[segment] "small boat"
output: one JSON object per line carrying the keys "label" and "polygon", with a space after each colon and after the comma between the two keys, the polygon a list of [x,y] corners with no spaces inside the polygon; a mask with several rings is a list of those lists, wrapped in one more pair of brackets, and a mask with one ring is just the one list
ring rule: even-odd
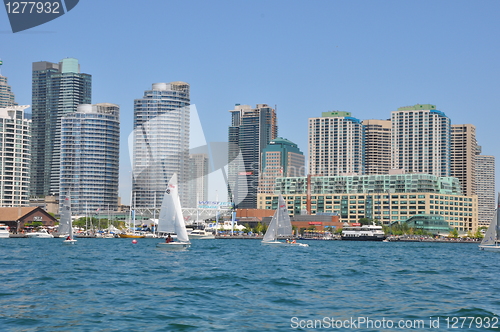
{"label": "small boat", "polygon": [[287,239],[286,242],[278,241],[278,237],[284,238],[288,237],[292,238],[292,227],[291,222],[285,202],[281,194],[280,194],[278,198],[278,208],[275,212],[270,223],[261,243],[264,245],[296,246],[306,247],[310,246],[307,244],[299,243],[294,240]]}
{"label": "small boat", "polygon": [[499,192],[497,203],[497,208],[495,211],[494,215],[490,224],[479,247],[480,250],[489,251],[500,252],[500,216],[499,212],[500,204],[500,194]]}
{"label": "small boat", "polygon": [[0,224],[0,238],[9,238],[10,235],[9,230],[9,226],[8,226],[4,224]]}
{"label": "small boat", "polygon": [[189,237],[192,239],[215,239],[215,235],[213,233],[205,231],[206,230],[196,229],[189,233]]}
{"label": "small boat", "polygon": [[349,226],[343,227],[341,237],[342,240],[359,241],[382,241],[386,239],[385,233],[384,232],[382,226],[378,226],[374,223],[371,225],[367,225]]}
{"label": "small boat", "polygon": [[[158,233],[167,233],[169,234],[165,242],[156,243],[158,248],[169,250],[181,250],[189,248],[191,244],[187,232],[182,212],[178,191],[177,174],[174,173],[167,186],[164,197],[163,199],[158,222]],[[170,234],[174,232],[177,236],[177,241],[174,241]]]}
{"label": "small boat", "polygon": [[117,235],[121,238],[143,238],[146,236],[136,233],[132,233],[128,232],[126,233],[121,233]]}
{"label": "small boat", "polygon": [[61,214],[58,232],[59,234],[63,234],[67,233],[68,235],[63,242],[65,244],[75,244],[77,240],[73,237],[73,231],[71,215],[71,202],[69,194],[62,202],[61,210]]}
{"label": "small boat", "polygon": [[54,238],[54,236],[52,234],[48,233],[46,229],[41,229],[36,232],[27,233],[26,236],[26,237],[31,238]]}

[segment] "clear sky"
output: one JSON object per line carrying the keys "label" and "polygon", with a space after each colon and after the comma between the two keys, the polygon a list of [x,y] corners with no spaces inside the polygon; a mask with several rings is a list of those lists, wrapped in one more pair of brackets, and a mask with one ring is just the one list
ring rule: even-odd
{"label": "clear sky", "polygon": [[472,123],[477,127],[477,137],[485,155],[494,155],[499,170],[500,143],[496,135],[499,126],[500,34],[500,0],[465,1],[457,0],[425,1],[348,1],[326,0],[301,1],[287,0],[246,1],[196,0],[175,1],[163,0],[80,0],[79,4],[68,13],[52,21],[24,32],[12,34],[5,9],[0,9],[0,57],[3,61],[2,74],[8,78],[19,104],[31,104],[31,63],[37,61],[57,62],[66,56],[80,59],[81,71],[92,75],[92,103],[108,102],[120,105],[122,130],[120,194],[126,203],[129,196],[130,168],[127,139],[132,129],[134,99],[139,98],[156,82],[186,81],[191,85],[191,101],[196,107],[208,142],[227,142],[227,129],[230,124],[230,111],[236,103],[254,105],[262,102],[277,107],[279,135],[297,143],[302,151],[307,154],[307,119],[334,110],[351,112],[358,119],[387,119],[397,107],[428,103],[433,104],[451,118],[452,124]]}

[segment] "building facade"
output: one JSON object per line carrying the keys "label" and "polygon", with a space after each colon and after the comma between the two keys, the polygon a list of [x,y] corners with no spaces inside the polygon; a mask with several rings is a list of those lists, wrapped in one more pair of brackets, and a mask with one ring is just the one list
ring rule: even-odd
{"label": "building facade", "polygon": [[42,196],[54,194],[59,194],[61,143],[61,125],[62,119],[65,115],[76,112],[78,104],[91,104],[91,75],[80,73],[80,66],[77,59],[67,58],[58,63],[42,62],[34,62],[32,68],[32,141],[31,148],[32,154],[30,196]]}
{"label": "building facade", "polygon": [[451,173],[450,175],[459,179],[461,184],[463,193],[468,196],[476,194],[476,186],[475,165],[478,146],[476,138],[476,127],[471,124],[464,124],[460,125],[452,125],[451,146]]}
{"label": "building facade", "polygon": [[25,109],[30,106],[11,106],[0,108],[0,207],[4,207],[29,206],[29,181],[30,163],[31,119],[26,117]]}
{"label": "building facade", "polygon": [[284,138],[277,138],[270,141],[269,145],[262,150],[261,165],[258,193],[274,193],[275,182],[277,177],[298,177],[305,176],[305,157],[296,144]]}
{"label": "building facade", "polygon": [[[466,196],[461,194],[461,187],[458,179],[451,177],[438,177],[426,174],[397,174],[393,175],[336,176],[330,177],[312,176],[296,178],[278,178],[276,184],[276,192],[280,192],[284,196],[289,211],[296,215],[301,214],[305,211],[309,214],[326,213],[339,214],[341,222],[353,223],[362,218],[376,219],[387,225],[396,222],[402,222],[415,215],[441,215],[450,226],[462,232],[475,232],[477,228],[477,196]],[[259,194],[258,209],[277,209],[277,194]]]}
{"label": "building facade", "polygon": [[190,173],[189,177],[190,181],[188,181],[189,185],[189,201],[187,207],[196,208],[199,201],[207,201],[208,197],[208,180],[209,166],[208,155],[204,153],[198,153],[189,155],[189,159],[190,163],[189,167]]}
{"label": "building facade", "polygon": [[237,104],[234,110],[230,110],[232,118],[231,126],[229,128],[229,161],[234,160],[238,154],[242,155],[244,167],[229,167],[229,190],[228,197],[235,203],[237,208],[251,209],[257,207],[257,196],[262,152],[269,142],[277,137],[277,119],[276,110],[270,107],[266,104],[257,104],[255,109],[248,105],[241,105]]}
{"label": "building facade", "polygon": [[69,114],[62,119],[61,134],[61,159],[60,182],[60,198],[71,195],[72,212],[76,214],[94,214],[100,210],[117,210],[118,202],[119,167],[120,127],[119,106],[114,104],[106,103],[91,105],[79,105],[76,112]]}
{"label": "building facade", "polygon": [[401,107],[396,111],[392,112],[391,121],[392,128],[391,139],[392,152],[391,153],[391,168],[396,169],[402,169],[407,173],[420,173],[431,174],[437,176],[450,176],[451,163],[451,127],[450,120],[443,112],[436,110],[436,105],[424,104],[418,104],[413,106]]}
{"label": "building facade", "polygon": [[3,76],[0,73],[0,108],[4,108],[10,106],[15,106],[19,105],[15,102],[15,97],[13,92],[12,92],[11,88],[8,84],[7,79],[7,77]]}
{"label": "building facade", "polygon": [[382,174],[388,174],[391,167],[391,120],[372,120],[363,120],[362,123],[365,129],[365,174],[369,175]]}
{"label": "building facade", "polygon": [[180,200],[183,207],[188,205],[187,182],[189,174],[190,86],[186,82],[173,82],[169,83],[156,83],[152,85],[152,89],[144,92],[143,98],[134,100],[134,115],[133,148],[132,164],[133,168],[132,204],[135,208],[144,209],[160,208],[161,204],[168,181],[175,172],[178,176]]}
{"label": "building facade", "polygon": [[336,112],[323,112],[322,117],[312,118],[309,119],[309,144],[308,148],[309,152],[309,174],[313,175],[332,176],[348,174],[365,174],[365,140],[364,127],[359,119],[353,118],[349,112]]}
{"label": "building facade", "polygon": [[476,191],[478,198],[478,221],[480,226],[488,226],[492,220],[496,206],[495,198],[495,156],[481,155],[477,154],[476,157],[475,178],[476,186]]}

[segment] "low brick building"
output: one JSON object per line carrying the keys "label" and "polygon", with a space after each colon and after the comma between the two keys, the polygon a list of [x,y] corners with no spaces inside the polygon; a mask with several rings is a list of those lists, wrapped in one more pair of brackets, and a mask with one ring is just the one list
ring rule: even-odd
{"label": "low brick building", "polygon": [[52,216],[40,207],[0,207],[0,222],[9,226],[12,232],[18,232],[26,226],[24,225],[34,222],[41,222],[43,226],[54,226],[57,221],[57,219]]}

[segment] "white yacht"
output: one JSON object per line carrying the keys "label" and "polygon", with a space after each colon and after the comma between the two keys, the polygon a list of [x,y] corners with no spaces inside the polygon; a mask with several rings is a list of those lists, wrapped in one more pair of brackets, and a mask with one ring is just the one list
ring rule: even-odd
{"label": "white yacht", "polygon": [[342,240],[361,241],[383,241],[386,237],[384,232],[382,226],[378,226],[374,224],[372,225],[346,226],[342,228],[342,233],[341,238]]}
{"label": "white yacht", "polygon": [[190,238],[195,239],[215,239],[215,235],[213,233],[205,231],[206,230],[196,229],[195,229],[188,234]]}
{"label": "white yacht", "polygon": [[26,233],[26,236],[29,238],[54,238],[54,236],[52,234],[48,233],[46,229],[41,229],[36,232],[28,233]]}
{"label": "white yacht", "polygon": [[9,238],[9,226],[8,226],[4,224],[0,224],[0,238]]}

